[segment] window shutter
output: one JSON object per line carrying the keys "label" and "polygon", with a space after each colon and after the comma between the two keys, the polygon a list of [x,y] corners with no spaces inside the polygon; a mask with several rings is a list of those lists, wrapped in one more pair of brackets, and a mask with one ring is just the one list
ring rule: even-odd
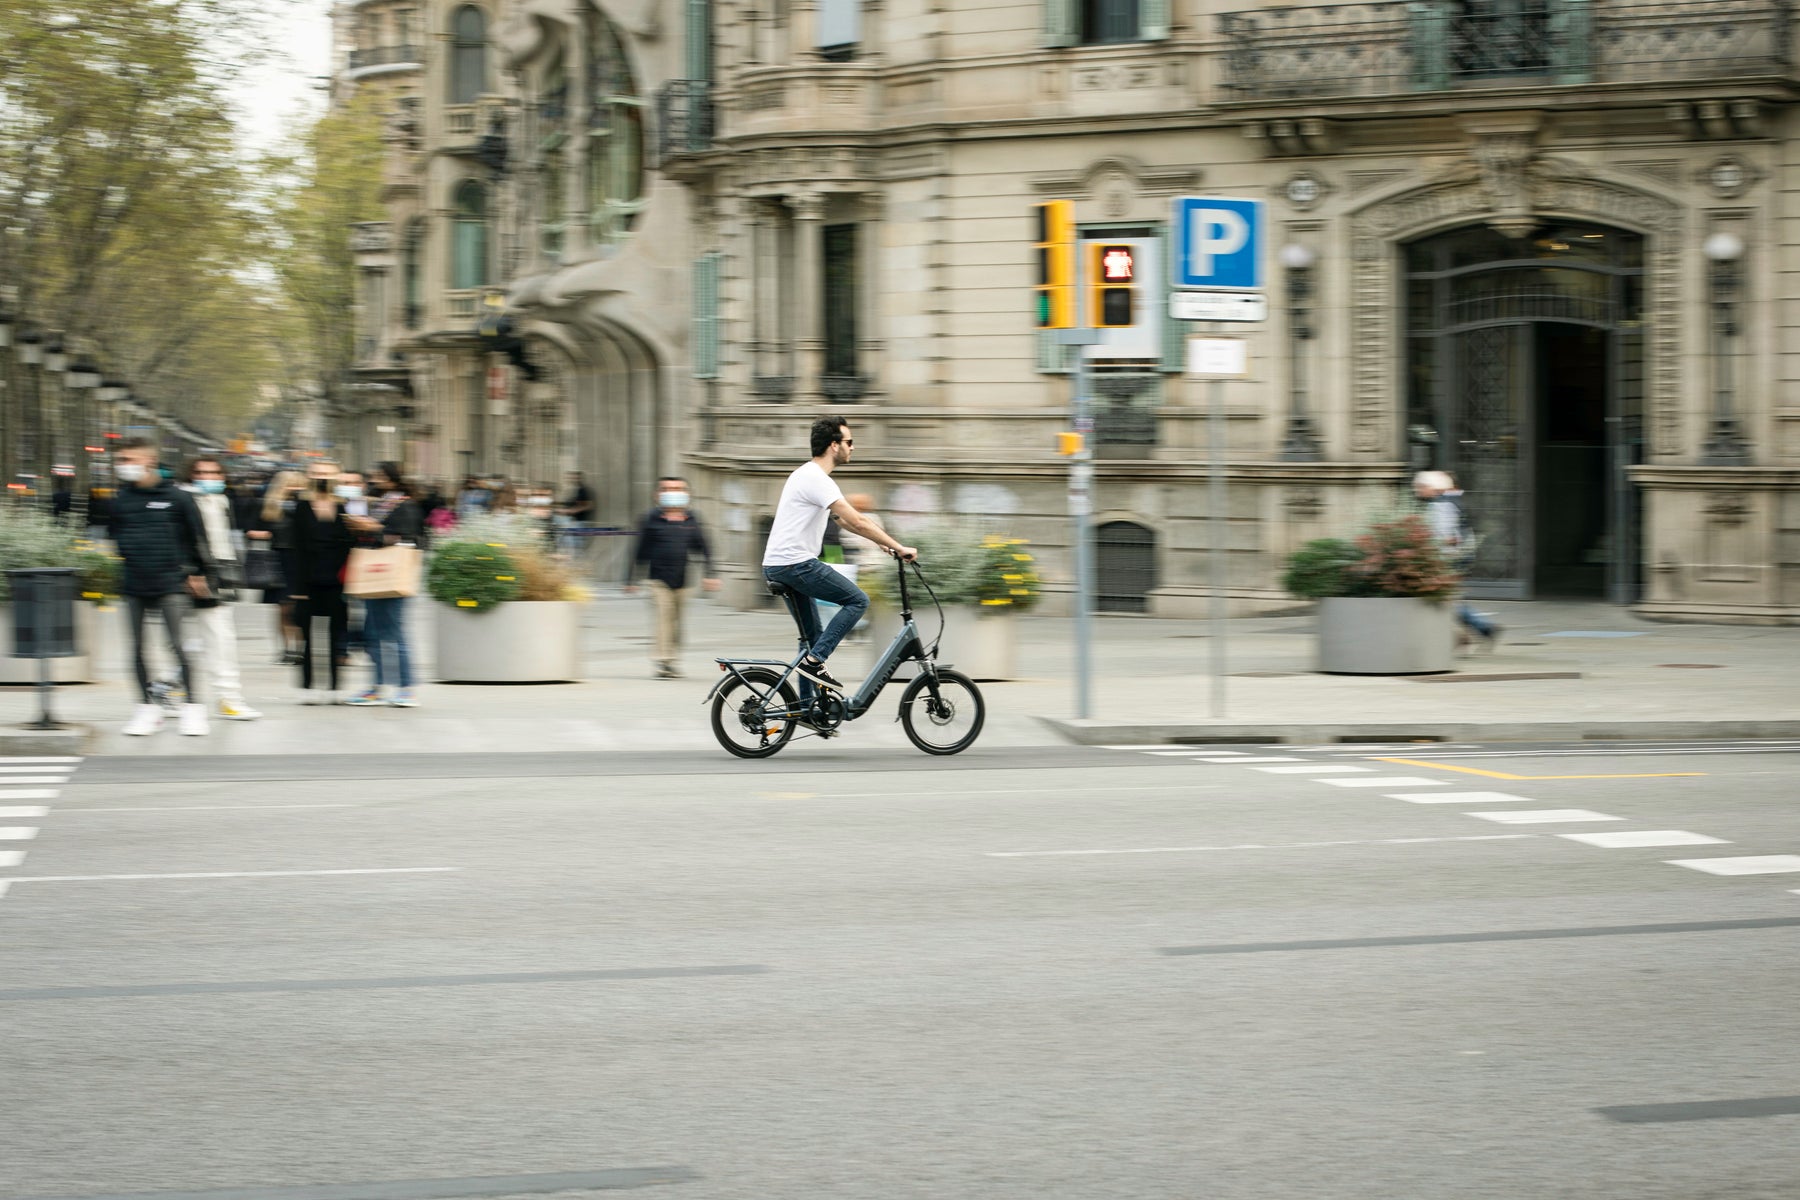
{"label": "window shutter", "polygon": [[1186,369],[1186,344],[1192,323],[1176,319],[1170,315],[1170,308],[1166,295],[1157,295],[1156,299],[1161,304],[1162,336],[1161,371],[1166,374],[1183,374]]}
{"label": "window shutter", "polygon": [[693,279],[693,345],[692,350],[693,374],[696,379],[715,379],[719,377],[720,355],[720,331],[719,292],[721,255],[710,252],[695,261]]}
{"label": "window shutter", "polygon": [[1150,41],[1165,40],[1169,37],[1170,29],[1172,0],[1139,0],[1139,35],[1142,40]]}
{"label": "window shutter", "polygon": [[1069,374],[1073,369],[1073,355],[1079,348],[1060,344],[1054,339],[1054,331],[1037,330],[1036,370],[1043,374]]}
{"label": "window shutter", "polygon": [[1557,83],[1574,84],[1588,82],[1591,77],[1591,60],[1592,17],[1588,0],[1552,0],[1549,17],[1550,62]]}
{"label": "window shutter", "polygon": [[685,79],[706,81],[712,78],[711,0],[686,0],[685,57]]}
{"label": "window shutter", "polygon": [[1043,12],[1042,44],[1047,47],[1066,47],[1078,44],[1080,40],[1080,0],[1041,0]]}

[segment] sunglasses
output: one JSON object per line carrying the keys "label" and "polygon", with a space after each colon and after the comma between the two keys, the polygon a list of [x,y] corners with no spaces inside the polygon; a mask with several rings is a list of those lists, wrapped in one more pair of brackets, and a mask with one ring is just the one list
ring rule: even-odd
{"label": "sunglasses", "polygon": [[855,444],[854,439],[848,438],[844,438],[839,440],[847,447],[853,448]]}

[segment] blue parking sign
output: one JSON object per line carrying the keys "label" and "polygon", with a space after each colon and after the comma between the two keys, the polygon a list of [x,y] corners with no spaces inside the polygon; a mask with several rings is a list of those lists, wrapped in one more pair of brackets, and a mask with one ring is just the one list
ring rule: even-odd
{"label": "blue parking sign", "polygon": [[1175,288],[1208,289],[1256,289],[1262,287],[1263,202],[1256,200],[1215,197],[1179,197],[1174,201],[1172,283]]}

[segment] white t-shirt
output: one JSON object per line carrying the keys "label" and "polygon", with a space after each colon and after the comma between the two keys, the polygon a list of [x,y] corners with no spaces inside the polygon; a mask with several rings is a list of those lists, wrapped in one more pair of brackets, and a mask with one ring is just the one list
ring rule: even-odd
{"label": "white t-shirt", "polygon": [[843,498],[843,494],[830,475],[815,462],[808,461],[791,473],[784,485],[763,557],[764,567],[790,565],[818,558],[831,505]]}

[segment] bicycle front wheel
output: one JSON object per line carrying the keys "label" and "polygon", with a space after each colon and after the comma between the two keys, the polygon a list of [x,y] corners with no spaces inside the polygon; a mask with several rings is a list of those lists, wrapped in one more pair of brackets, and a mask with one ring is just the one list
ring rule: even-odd
{"label": "bicycle front wheel", "polygon": [[954,670],[940,669],[935,672],[935,683],[930,676],[922,674],[912,680],[902,695],[900,715],[906,734],[916,747],[930,755],[953,755],[971,746],[980,734],[985,720],[985,702],[973,680]]}
{"label": "bicycle front wheel", "polygon": [[780,751],[794,735],[795,722],[790,714],[797,708],[794,690],[774,672],[762,669],[750,669],[725,684],[713,701],[711,719],[712,727],[721,746],[735,756],[746,758],[765,758]]}

